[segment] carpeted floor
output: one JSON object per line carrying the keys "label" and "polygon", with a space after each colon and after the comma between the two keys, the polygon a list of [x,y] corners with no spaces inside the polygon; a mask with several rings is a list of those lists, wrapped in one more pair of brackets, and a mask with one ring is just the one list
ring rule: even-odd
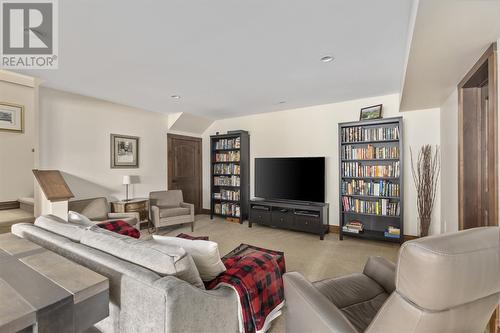
{"label": "carpeted floor", "polygon": [[[156,233],[166,235],[176,235],[181,232],[198,236],[208,235],[211,240],[218,243],[221,256],[229,252],[240,244],[245,243],[285,252],[287,271],[299,271],[312,281],[330,277],[334,277],[361,271],[368,257],[374,255],[382,256],[392,261],[396,259],[399,246],[396,244],[346,238],[342,241],[338,240],[338,234],[328,234],[323,241],[318,240],[320,236],[304,233],[277,229],[256,225],[249,229],[246,221],[243,225],[231,223],[219,218],[212,220],[206,215],[198,215],[196,218],[195,231],[191,232],[190,226],[180,226],[161,229]],[[285,333],[285,325],[283,315],[273,322],[270,333]],[[142,230],[142,239],[151,237],[146,230]]]}

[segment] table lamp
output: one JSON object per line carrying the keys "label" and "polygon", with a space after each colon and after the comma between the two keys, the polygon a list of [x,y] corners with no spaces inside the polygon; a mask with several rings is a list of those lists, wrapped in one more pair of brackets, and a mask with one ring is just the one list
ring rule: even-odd
{"label": "table lamp", "polygon": [[124,176],[123,177],[123,185],[126,185],[126,200],[124,201],[129,201],[128,194],[128,190],[129,186],[131,183],[131,179],[130,175],[126,175]]}

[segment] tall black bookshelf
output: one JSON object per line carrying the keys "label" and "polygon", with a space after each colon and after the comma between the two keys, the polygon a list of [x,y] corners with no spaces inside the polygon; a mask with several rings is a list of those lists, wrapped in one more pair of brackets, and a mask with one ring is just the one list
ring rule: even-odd
{"label": "tall black bookshelf", "polygon": [[[366,121],[339,123],[339,237],[341,241],[346,236],[402,243],[404,234],[403,211],[404,202],[403,143],[403,122],[402,117],[389,118]],[[362,224],[362,230],[358,227]]]}
{"label": "tall black bookshelf", "polygon": [[239,224],[244,220],[248,219],[250,191],[250,164],[249,133],[246,131],[231,131],[226,134],[218,135],[213,135],[210,137],[211,161],[211,171],[210,176],[211,180],[211,219],[215,216],[239,220]]}

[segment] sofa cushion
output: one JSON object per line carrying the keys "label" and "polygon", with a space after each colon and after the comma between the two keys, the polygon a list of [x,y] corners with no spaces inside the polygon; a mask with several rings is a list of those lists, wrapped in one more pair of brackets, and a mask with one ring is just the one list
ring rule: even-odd
{"label": "sofa cushion", "polygon": [[363,332],[368,326],[389,295],[385,291],[381,286],[369,277],[363,274],[357,273],[338,278],[328,279],[315,282],[313,284],[320,292],[339,308],[348,319],[359,332]]}
{"label": "sofa cushion", "polygon": [[153,271],[162,276],[172,275],[204,290],[204,286],[197,269],[191,256],[186,251],[179,247],[161,244],[151,241],[138,240],[133,238],[108,231],[97,227],[86,230],[81,239],[81,243],[90,247],[94,248]]}
{"label": "sofa cushion", "polygon": [[185,251],[191,255],[199,272],[200,276],[203,281],[210,281],[216,278],[220,274],[226,271],[226,268],[222,261],[221,261],[217,243],[211,241],[201,240],[192,240],[175,237],[153,235],[153,239],[157,242],[163,244],[174,246],[182,247]]}
{"label": "sofa cushion", "polygon": [[92,221],[85,216],[76,212],[72,211],[69,211],[68,214],[68,222],[72,223],[85,227],[89,227],[95,225]]}
{"label": "sofa cushion", "polygon": [[107,219],[108,217],[109,208],[107,199],[103,197],[97,197],[99,198],[94,198],[79,200],[69,201],[68,206],[69,210],[77,212],[87,217],[91,220],[101,221]]}
{"label": "sofa cushion", "polygon": [[83,235],[85,231],[86,227],[78,224],[73,223],[69,223],[58,217],[53,215],[42,215],[36,219],[34,224],[39,227],[65,237],[71,240],[76,242],[80,242]]}
{"label": "sofa cushion", "polygon": [[190,215],[190,210],[187,208],[181,207],[169,208],[165,208],[161,207],[160,210],[160,218],[165,218],[179,216]]}

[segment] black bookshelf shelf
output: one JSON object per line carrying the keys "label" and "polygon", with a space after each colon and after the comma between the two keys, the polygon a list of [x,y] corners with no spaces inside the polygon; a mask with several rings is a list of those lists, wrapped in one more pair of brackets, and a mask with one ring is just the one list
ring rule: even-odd
{"label": "black bookshelf shelf", "polygon": [[399,243],[401,242],[401,238],[395,238],[385,237],[383,231],[370,230],[366,230],[360,233],[346,232],[344,230],[343,234],[347,236],[358,238],[366,239],[383,241]]}
{"label": "black bookshelf shelf", "polygon": [[342,214],[352,214],[359,215],[370,216],[386,218],[398,218],[399,220],[400,216],[398,215],[384,215],[380,214],[364,213],[355,212],[347,211],[342,211]]}
{"label": "black bookshelf shelf", "polygon": [[[211,135],[210,140],[211,168],[210,178],[211,188],[210,194],[211,196],[211,220],[215,216],[226,218],[238,219],[241,224],[243,220],[248,219],[250,191],[249,164],[250,164],[249,141],[249,133],[246,131],[234,131],[230,133],[219,135]],[[232,182],[240,185],[215,185],[215,177],[226,178]],[[221,196],[235,198],[239,200],[215,198],[216,193]],[[223,161],[217,161],[219,155],[227,155],[222,157]],[[225,159],[235,159],[235,161],[227,160]],[[231,178],[238,180],[233,182]]]}
{"label": "black bookshelf shelf", "polygon": [[[382,241],[403,243],[404,227],[403,219],[404,197],[403,160],[404,155],[403,142],[403,122],[402,117],[396,117],[366,121],[358,121],[339,124],[339,204],[339,237],[341,241],[345,236]],[[345,231],[343,227],[355,222],[363,225],[363,231],[359,233]],[[385,237],[384,232],[392,228],[399,229],[400,238]],[[386,195],[363,195],[346,193],[382,193]],[[383,174],[384,176],[363,176],[359,174]],[[360,213],[361,210],[375,212],[377,213]],[[363,158],[355,159],[354,156]]]}
{"label": "black bookshelf shelf", "polygon": [[398,200],[400,199],[399,196],[383,196],[365,195],[347,194],[342,194],[342,196],[352,197],[356,198],[371,199],[389,199]]}
{"label": "black bookshelf shelf", "polygon": [[395,161],[399,161],[399,158],[389,158],[391,159],[386,158],[384,159],[344,159],[341,161],[346,162],[371,162],[369,161],[377,162],[390,161],[388,162]]}
{"label": "black bookshelf shelf", "polygon": [[397,142],[400,140],[372,140],[368,141],[364,141],[348,142],[342,142],[341,145],[359,145],[377,143],[386,143]]}

